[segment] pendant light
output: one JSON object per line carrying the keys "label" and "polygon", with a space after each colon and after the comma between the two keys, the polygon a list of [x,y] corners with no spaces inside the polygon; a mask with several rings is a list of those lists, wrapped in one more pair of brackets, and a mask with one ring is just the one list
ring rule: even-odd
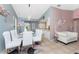
{"label": "pendant light", "polygon": [[28,7],[30,8],[31,6],[29,3]]}

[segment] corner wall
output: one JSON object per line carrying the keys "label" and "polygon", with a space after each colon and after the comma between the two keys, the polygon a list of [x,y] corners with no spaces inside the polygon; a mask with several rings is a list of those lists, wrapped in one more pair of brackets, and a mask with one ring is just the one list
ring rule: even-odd
{"label": "corner wall", "polygon": [[52,12],[52,18],[50,22],[51,26],[50,25],[51,34],[51,38],[52,40],[55,35],[55,32],[60,31],[73,31],[72,27],[73,23],[72,19],[73,21],[73,11],[66,10],[62,10],[57,8],[52,7],[53,14]]}

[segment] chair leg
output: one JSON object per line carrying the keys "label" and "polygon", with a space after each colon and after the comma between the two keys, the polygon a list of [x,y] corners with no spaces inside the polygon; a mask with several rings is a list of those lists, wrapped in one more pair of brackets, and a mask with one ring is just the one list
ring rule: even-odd
{"label": "chair leg", "polygon": [[18,53],[22,52],[20,51],[21,49],[19,45],[18,48]]}
{"label": "chair leg", "polygon": [[6,49],[6,53],[8,54],[8,49]]}
{"label": "chair leg", "polygon": [[6,49],[6,53],[8,54],[11,50],[10,49]]}
{"label": "chair leg", "polygon": [[18,52],[21,53],[22,49],[23,45],[22,47],[23,43],[23,41],[22,39],[20,46],[17,48],[19,49]]}

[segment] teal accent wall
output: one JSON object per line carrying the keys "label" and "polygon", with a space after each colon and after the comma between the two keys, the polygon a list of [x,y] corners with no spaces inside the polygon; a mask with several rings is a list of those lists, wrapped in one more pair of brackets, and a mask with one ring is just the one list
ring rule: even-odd
{"label": "teal accent wall", "polygon": [[[11,17],[13,16],[8,16],[8,19],[6,16],[6,18],[0,15],[0,52],[5,48],[5,44],[4,40],[3,35],[2,35],[4,31],[10,30],[14,29],[14,21]],[[10,13],[16,17],[17,17],[16,14],[13,9],[11,5],[9,4],[4,4],[5,9],[9,11]]]}
{"label": "teal accent wall", "polygon": [[17,18],[18,18],[18,17],[15,12],[15,11],[12,6],[11,4],[4,4],[4,6],[6,9],[7,10],[11,13],[9,14],[11,14]]}

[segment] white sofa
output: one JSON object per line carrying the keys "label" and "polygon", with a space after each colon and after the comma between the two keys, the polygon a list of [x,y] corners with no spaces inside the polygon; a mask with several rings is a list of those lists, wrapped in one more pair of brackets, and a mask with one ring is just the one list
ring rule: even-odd
{"label": "white sofa", "polygon": [[58,37],[57,41],[58,40],[67,44],[67,43],[75,41],[79,40],[78,39],[78,33],[76,32],[69,32],[65,31],[67,32],[57,32]]}

